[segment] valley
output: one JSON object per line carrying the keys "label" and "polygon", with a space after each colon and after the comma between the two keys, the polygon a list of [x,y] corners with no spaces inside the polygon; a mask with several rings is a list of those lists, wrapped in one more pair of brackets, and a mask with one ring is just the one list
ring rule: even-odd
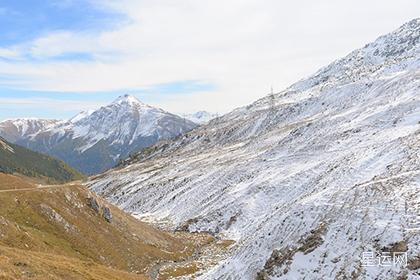
{"label": "valley", "polygon": [[[186,275],[199,271],[203,265],[209,265],[215,254],[223,254],[227,249],[229,243],[215,239],[209,234],[192,234],[184,232],[165,232],[156,229],[131,217],[88,191],[77,182],[52,186],[40,186],[16,176],[0,174],[0,202],[2,206],[0,210],[0,259],[0,279],[150,279],[166,279],[174,275]],[[109,210],[110,217],[106,216]]]}
{"label": "valley", "polygon": [[[67,120],[32,118],[3,119],[0,123],[0,279],[21,280],[147,279],[250,280],[387,279],[410,280],[420,279],[420,18],[416,18],[322,68],[279,92],[271,92],[249,104],[222,115],[205,111],[179,116],[141,101],[133,95],[125,94],[94,110],[85,110]],[[160,90],[182,95],[183,91],[192,89],[203,94],[199,101],[205,103],[208,91],[217,90],[210,82],[194,79],[141,87],[137,95],[152,100],[150,94]],[[78,92],[77,108],[91,99]],[[177,96],[165,99],[169,105],[176,99],[189,103]]]}

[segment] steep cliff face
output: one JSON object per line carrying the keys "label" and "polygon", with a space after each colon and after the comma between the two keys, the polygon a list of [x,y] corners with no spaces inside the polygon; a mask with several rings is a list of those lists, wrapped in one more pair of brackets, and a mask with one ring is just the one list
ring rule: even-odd
{"label": "steep cliff face", "polygon": [[[184,137],[155,146],[125,162],[124,166],[93,178],[88,184],[90,188],[140,218],[166,223],[168,228],[186,228],[191,231],[210,231],[236,240],[231,256],[208,271],[204,278],[245,279],[298,279],[305,275],[307,279],[349,278],[353,277],[393,279],[406,276],[413,279],[418,272],[420,232],[420,19],[416,19],[320,70],[316,74],[293,85],[284,91],[261,99],[246,107],[240,108],[188,133]],[[407,253],[408,266],[363,266],[363,252],[382,254],[397,252]]]}

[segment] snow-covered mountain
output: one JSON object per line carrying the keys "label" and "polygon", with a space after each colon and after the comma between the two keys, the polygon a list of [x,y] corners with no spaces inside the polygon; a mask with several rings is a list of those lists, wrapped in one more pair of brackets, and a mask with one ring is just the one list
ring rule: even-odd
{"label": "snow-covered mountain", "polygon": [[61,122],[60,120],[41,119],[33,118],[24,118],[20,119],[13,119],[7,120],[0,122],[0,137],[4,138],[10,142],[15,142],[23,138],[27,138],[28,136],[36,133]]}
{"label": "snow-covered mountain", "polygon": [[[230,256],[202,274],[200,279],[331,279],[417,279],[420,268],[420,20],[415,19],[389,34],[333,63],[275,95],[264,98],[221,117],[219,121],[202,126],[173,141],[162,143],[138,155],[121,167],[94,178],[88,184],[90,188],[140,218],[158,222],[170,228],[180,228],[192,231],[208,231],[237,241],[232,247]],[[407,253],[409,265],[365,266],[362,259],[371,253],[385,255],[395,252]]]}
{"label": "snow-covered mountain", "polygon": [[51,126],[47,126],[33,134],[24,134],[13,142],[37,151],[42,152],[60,158],[75,168],[87,174],[97,173],[114,166],[119,160],[124,159],[130,154],[164,139],[170,139],[194,128],[196,124],[161,109],[144,104],[134,97],[129,95],[123,95],[110,104],[94,111],[82,112],[68,121],[59,122]]}
{"label": "snow-covered mountain", "polygon": [[205,111],[199,111],[192,114],[189,114],[185,115],[185,118],[195,123],[200,124],[205,124],[209,122],[211,120],[218,117],[218,114]]}

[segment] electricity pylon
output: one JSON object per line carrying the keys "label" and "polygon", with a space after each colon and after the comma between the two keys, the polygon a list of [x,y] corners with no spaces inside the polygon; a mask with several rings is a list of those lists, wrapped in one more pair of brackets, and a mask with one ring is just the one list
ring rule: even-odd
{"label": "electricity pylon", "polygon": [[272,85],[271,88],[271,89],[269,97],[269,105],[270,111],[273,111],[271,112],[275,111],[275,97]]}

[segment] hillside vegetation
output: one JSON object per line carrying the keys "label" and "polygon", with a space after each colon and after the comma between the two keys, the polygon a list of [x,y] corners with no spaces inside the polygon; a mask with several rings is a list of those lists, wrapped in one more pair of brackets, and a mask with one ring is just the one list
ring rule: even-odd
{"label": "hillside vegetation", "polygon": [[83,175],[66,164],[62,161],[27,149],[23,147],[10,143],[0,137],[0,172],[12,174],[18,173],[27,176],[47,180],[45,181],[59,183],[82,179]]}

